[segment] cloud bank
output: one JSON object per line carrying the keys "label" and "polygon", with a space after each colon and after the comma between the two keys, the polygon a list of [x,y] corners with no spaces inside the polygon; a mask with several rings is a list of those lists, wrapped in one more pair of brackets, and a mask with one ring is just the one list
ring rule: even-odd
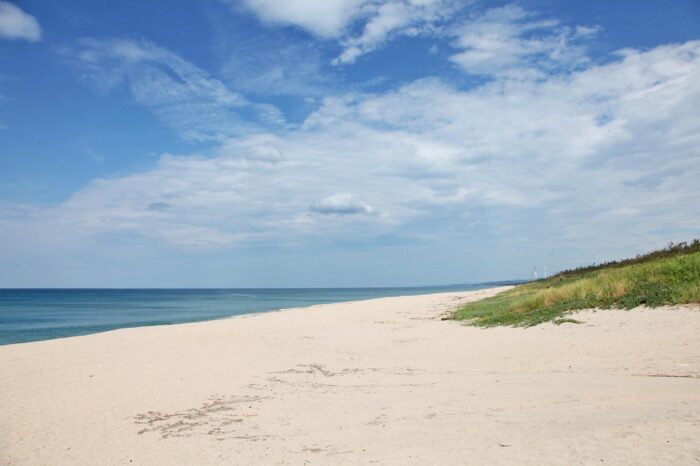
{"label": "cloud bank", "polygon": [[[528,259],[544,249],[565,255],[568,250],[620,251],[634,243],[635,251],[700,234],[700,117],[700,41],[663,45],[648,49],[624,49],[594,61],[588,49],[597,27],[567,25],[511,5],[464,14],[452,3],[437,0],[369,2],[337,0],[314,10],[315,2],[299,0],[275,8],[275,1],[249,0],[246,6],[270,24],[293,25],[339,45],[343,50],[335,63],[347,65],[399,36],[428,35],[441,41],[440,54],[451,73],[385,86],[382,92],[366,92],[362,86],[328,89],[326,79],[311,79],[321,69],[319,48],[291,44],[277,51],[271,46],[252,59],[254,72],[241,73],[226,81],[167,49],[146,40],[107,38],[82,40],[59,51],[83,79],[102,93],[126,88],[134,102],[146,108],[184,140],[208,148],[164,154],[150,168],[92,180],[61,202],[45,205],[0,203],[0,242],[6,246],[5,257],[20,264],[27,255],[80,250],[84,244],[103,244],[93,250],[107,251],[120,244],[187,254],[216,254],[253,248],[257,251],[306,248],[315,252],[338,245],[401,245],[401,259],[425,246],[431,258],[443,247],[449,262],[457,251],[469,251],[469,260],[507,246],[503,261],[517,260],[517,250],[528,251]],[[313,96],[312,111],[296,122],[286,119],[277,107],[256,101],[249,94]],[[232,60],[222,68],[232,74],[240,63]]]}
{"label": "cloud bank", "polygon": [[[496,80],[470,90],[462,90],[438,78],[415,81],[384,94],[351,93],[330,97],[298,127],[225,138],[213,152],[197,155],[164,155],[153,169],[129,175],[95,180],[58,205],[31,209],[4,206],[2,217],[4,237],[16,242],[21,232],[62,232],[64,238],[120,232],[154,238],[178,247],[216,248],[253,242],[278,243],[401,234],[422,242],[468,234],[478,223],[481,233],[507,238],[515,232],[543,228],[548,238],[594,245],[603,231],[610,242],[638,239],[643,244],[659,238],[658,226],[700,230],[700,168],[697,149],[700,145],[700,120],[695,117],[700,106],[700,41],[641,50],[621,50],[611,63],[538,80]],[[217,97],[212,105],[246,106],[246,102],[195,73],[197,96],[203,88]],[[163,60],[162,51],[140,48],[124,51],[118,60],[140,63],[145,60]],[[172,94],[151,96],[136,92],[156,113],[172,104]],[[190,76],[181,62],[175,71],[190,80]],[[218,122],[204,118],[204,122],[218,132]]]}

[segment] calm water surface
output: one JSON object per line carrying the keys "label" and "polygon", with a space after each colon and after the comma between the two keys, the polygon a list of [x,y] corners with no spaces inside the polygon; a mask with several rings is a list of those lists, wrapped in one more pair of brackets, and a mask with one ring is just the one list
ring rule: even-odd
{"label": "calm water surface", "polygon": [[439,287],[391,288],[286,289],[0,289],[0,345],[81,335],[129,327],[192,322],[318,304],[383,297],[453,291],[467,291],[486,288],[496,284],[476,284]]}

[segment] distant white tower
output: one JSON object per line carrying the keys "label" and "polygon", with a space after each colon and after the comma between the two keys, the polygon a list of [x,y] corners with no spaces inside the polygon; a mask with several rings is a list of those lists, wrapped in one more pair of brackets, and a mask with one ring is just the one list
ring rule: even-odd
{"label": "distant white tower", "polygon": [[545,265],[544,268],[544,279],[547,279],[548,278],[547,269],[547,265]]}
{"label": "distant white tower", "polygon": [[538,275],[537,268],[535,265],[534,270],[534,279],[536,280],[538,279]]}

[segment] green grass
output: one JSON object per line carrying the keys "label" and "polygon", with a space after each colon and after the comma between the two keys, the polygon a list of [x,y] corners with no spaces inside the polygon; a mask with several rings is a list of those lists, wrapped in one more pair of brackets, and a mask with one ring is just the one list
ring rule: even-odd
{"label": "green grass", "polygon": [[594,308],[608,309],[613,308],[629,309],[642,305],[653,307],[674,304],[700,303],[700,241],[696,240],[689,244],[671,245],[666,249],[623,261],[592,266],[563,272],[545,280],[540,280],[521,285],[490,298],[468,304],[454,312],[452,319],[466,321],[473,325],[486,327],[499,325],[520,326],[531,326],[550,321],[560,324],[565,322],[576,323],[573,319],[561,317],[575,310]]}

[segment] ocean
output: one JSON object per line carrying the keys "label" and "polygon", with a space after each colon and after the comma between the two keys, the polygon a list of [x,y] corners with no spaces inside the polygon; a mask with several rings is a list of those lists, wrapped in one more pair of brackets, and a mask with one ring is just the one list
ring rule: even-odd
{"label": "ocean", "polygon": [[381,297],[421,294],[454,291],[470,291],[498,285],[485,283],[434,287],[384,288],[253,289],[0,289],[0,345],[28,342],[96,333],[122,328],[192,322],[326,303],[360,300]]}

